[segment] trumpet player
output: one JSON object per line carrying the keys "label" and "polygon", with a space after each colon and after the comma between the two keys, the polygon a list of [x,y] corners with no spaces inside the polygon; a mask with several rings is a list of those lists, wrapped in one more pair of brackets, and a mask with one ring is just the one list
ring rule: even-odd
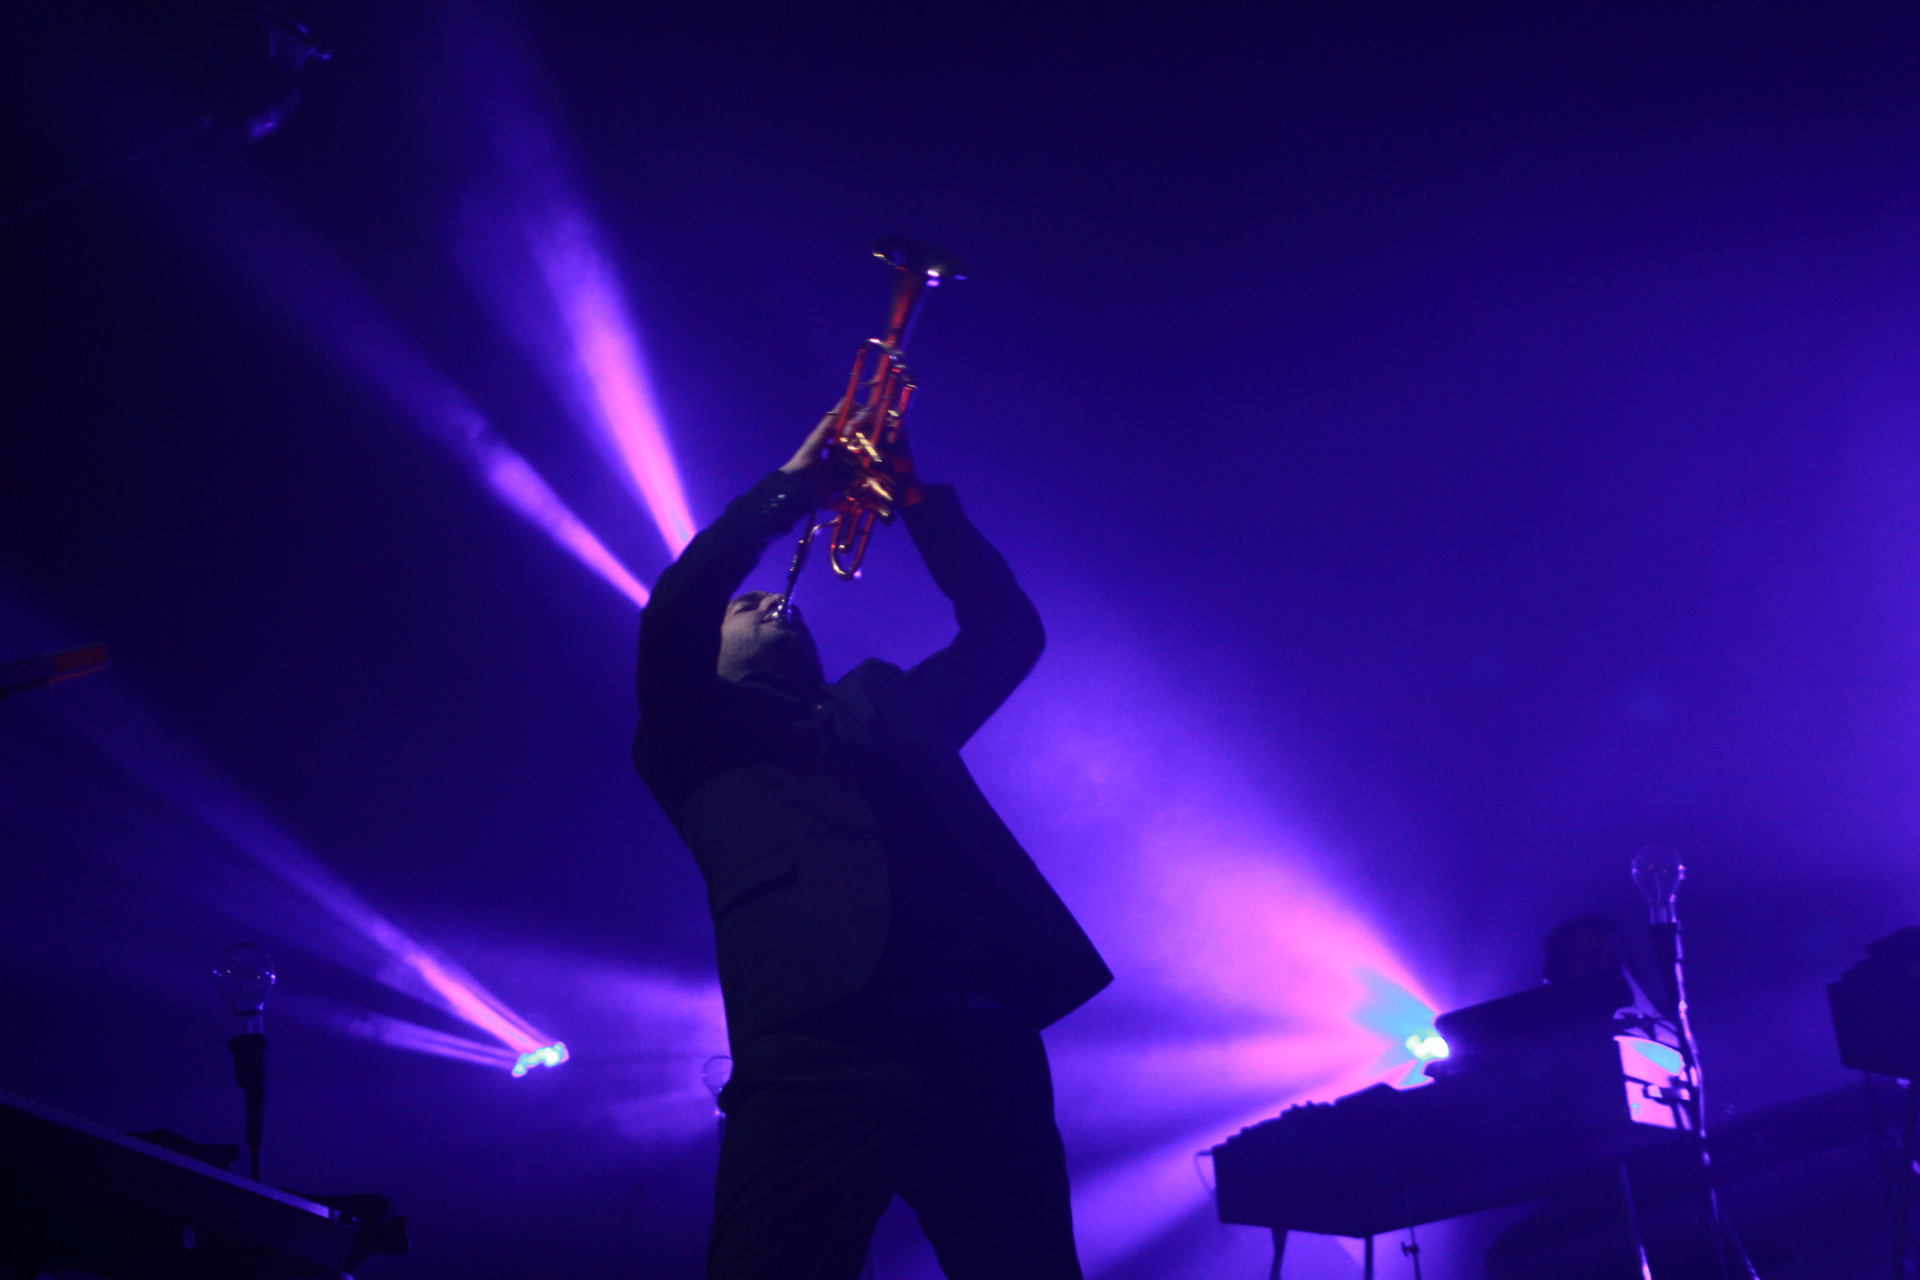
{"label": "trumpet player", "polygon": [[1093,945],[974,783],[959,750],[1025,678],[1045,646],[1041,621],[1005,561],[968,520],[951,488],[920,483],[903,448],[896,463],[903,520],[934,581],[952,603],[959,628],[950,645],[908,669],[871,658],[830,684],[804,618],[772,592],[735,593],[768,547],[845,483],[830,450],[831,413],[788,460],[731,503],[660,578],[640,623],[636,768],[693,853],[707,883],[734,1070],[719,1099],[725,1115],[708,1269],[713,1280],[851,1280],[860,1273],[875,1224],[896,1193],[913,1208],[949,1280],[1067,1280],[1078,1277],[1066,1169],[1041,1031],[1112,981]]}

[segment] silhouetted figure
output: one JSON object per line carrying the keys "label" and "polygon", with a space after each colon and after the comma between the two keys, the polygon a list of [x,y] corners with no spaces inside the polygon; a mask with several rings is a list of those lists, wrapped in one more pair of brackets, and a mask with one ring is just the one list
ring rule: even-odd
{"label": "silhouetted figure", "polygon": [[707,881],[735,1069],[719,1100],[726,1114],[709,1269],[712,1278],[851,1278],[859,1273],[875,1223],[896,1192],[912,1206],[950,1278],[1078,1278],[1067,1178],[1040,1029],[1083,1003],[1112,979],[1096,951],[971,779],[958,750],[1027,675],[1045,644],[1039,617],[1004,561],[967,520],[950,488],[910,485],[903,519],[935,582],[953,603],[960,628],[951,645],[907,670],[872,658],[829,685],[805,622],[771,593],[734,594],[772,540],[811,512],[822,487],[824,421],[792,459],[731,504],[661,577],[641,620],[636,767],[691,849]]}

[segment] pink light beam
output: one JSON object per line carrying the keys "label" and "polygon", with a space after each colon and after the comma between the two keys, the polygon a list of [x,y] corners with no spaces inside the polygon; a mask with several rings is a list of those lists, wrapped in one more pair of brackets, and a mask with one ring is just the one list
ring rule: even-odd
{"label": "pink light beam", "polygon": [[484,171],[475,174],[462,209],[461,265],[503,329],[514,337],[545,375],[571,414],[646,510],[670,553],[677,557],[696,530],[647,368],[643,347],[606,237],[589,212],[564,141],[552,128],[522,50],[526,38],[502,12],[480,17],[463,10],[443,31],[468,78],[446,123],[463,145],[476,127],[491,143]]}
{"label": "pink light beam", "polygon": [[[242,854],[332,923],[337,958],[392,988],[439,1007],[500,1042],[508,1067],[548,1049],[555,1050],[548,1063],[564,1060],[564,1047],[533,1027],[444,953],[415,937],[373,907],[167,727],[125,691],[111,686],[52,705],[97,751],[228,848]],[[240,886],[236,880],[220,896],[232,896]]]}
{"label": "pink light beam", "polygon": [[452,453],[514,511],[637,605],[645,604],[648,592],[456,385],[423,353],[391,315],[295,217],[265,193],[242,182],[204,176],[192,187],[167,190],[182,226],[235,279],[296,320],[345,367],[405,412],[413,425]]}
{"label": "pink light beam", "polygon": [[614,271],[585,215],[575,211],[549,217],[543,226],[529,229],[529,240],[550,296],[571,340],[573,355],[595,411],[596,427],[624,468],[624,475],[647,508],[670,552],[677,557],[694,535],[693,520],[646,372],[635,331],[621,296]]}
{"label": "pink light beam", "polygon": [[481,466],[491,487],[515,509],[638,606],[644,607],[650,597],[647,588],[636,579],[588,527],[575,515],[521,455],[496,441],[487,441],[481,448]]}

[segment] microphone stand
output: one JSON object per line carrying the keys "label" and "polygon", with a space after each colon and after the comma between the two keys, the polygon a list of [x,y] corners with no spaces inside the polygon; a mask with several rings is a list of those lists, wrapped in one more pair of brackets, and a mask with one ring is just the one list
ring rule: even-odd
{"label": "microphone stand", "polygon": [[215,963],[213,974],[217,989],[235,1015],[244,1019],[244,1032],[229,1039],[229,1047],[234,1059],[236,1084],[243,1090],[250,1175],[256,1183],[261,1177],[260,1153],[264,1114],[266,1037],[263,1022],[263,1006],[276,980],[271,957],[255,944],[239,943],[225,949]]}
{"label": "microphone stand", "polygon": [[1676,1102],[1684,1115],[1689,1115],[1698,1152],[1698,1164],[1715,1258],[1722,1280],[1760,1280],[1734,1229],[1721,1210],[1713,1180],[1711,1156],[1708,1141],[1703,1072],[1698,1045],[1691,1025],[1687,993],[1683,936],[1675,905],[1678,886],[1685,876],[1685,868],[1675,850],[1648,845],[1637,854],[1632,865],[1632,878],[1649,901],[1650,933],[1668,1005],[1672,1009],[1681,1053],[1692,1080]]}
{"label": "microphone stand", "polygon": [[266,1035],[260,1029],[261,1019],[257,1016],[248,1019],[248,1031],[230,1038],[229,1045],[234,1059],[236,1083],[243,1089],[246,1118],[246,1141],[248,1149],[250,1177],[257,1182],[261,1174],[260,1156],[264,1113]]}

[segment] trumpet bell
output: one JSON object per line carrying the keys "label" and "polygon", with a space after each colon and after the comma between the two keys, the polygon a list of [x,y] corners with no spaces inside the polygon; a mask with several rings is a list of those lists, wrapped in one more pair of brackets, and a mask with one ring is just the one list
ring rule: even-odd
{"label": "trumpet bell", "polygon": [[890,236],[877,238],[872,245],[873,254],[898,270],[885,337],[879,342],[895,360],[899,358],[927,289],[940,285],[944,280],[965,280],[966,266],[960,259],[930,244],[907,238]]}
{"label": "trumpet bell", "polygon": [[961,280],[966,278],[966,266],[959,258],[927,243],[904,237],[884,236],[874,240],[871,247],[873,254],[897,269],[927,278],[931,281],[948,279]]}

